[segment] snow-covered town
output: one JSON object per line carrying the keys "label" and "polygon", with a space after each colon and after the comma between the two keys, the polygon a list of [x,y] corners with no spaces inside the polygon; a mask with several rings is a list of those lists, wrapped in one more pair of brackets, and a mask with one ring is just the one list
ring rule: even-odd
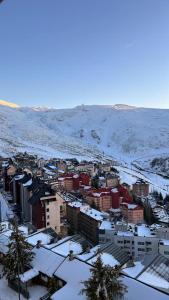
{"label": "snow-covered town", "polygon": [[169,300],[169,31],[169,0],[122,0],[61,0],[28,0],[0,0],[0,300]]}
{"label": "snow-covered town", "polygon": [[104,266],[109,265],[112,269],[119,268],[121,280],[128,290],[123,294],[123,299],[133,300],[151,297],[156,300],[168,299],[169,288],[169,196],[166,189],[161,185],[157,186],[135,170],[127,170],[113,161],[102,162],[96,161],[79,161],[75,159],[67,159],[53,158],[47,159],[26,153],[18,153],[12,157],[0,157],[0,268],[1,272],[0,287],[2,300],[18,299],[18,281],[12,282],[3,274],[4,264],[9,254],[9,246],[14,229],[13,220],[17,221],[18,230],[30,247],[33,254],[33,259],[23,272],[18,274],[20,299],[45,300],[49,299],[76,300],[86,300],[86,295],[82,291],[84,282],[90,278],[91,269],[100,257]]}

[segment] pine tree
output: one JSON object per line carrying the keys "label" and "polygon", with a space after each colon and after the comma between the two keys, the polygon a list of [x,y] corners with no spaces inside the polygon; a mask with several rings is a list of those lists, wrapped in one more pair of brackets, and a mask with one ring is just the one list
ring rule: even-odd
{"label": "pine tree", "polygon": [[93,266],[90,270],[91,272],[91,276],[88,280],[83,282],[84,286],[86,286],[82,289],[81,294],[85,293],[88,300],[110,300],[117,299],[117,297],[122,297],[123,295],[126,291],[126,287],[121,281],[119,278],[120,269],[119,267],[115,267],[113,268],[108,265],[104,266],[100,255],[99,255],[96,261]]}
{"label": "pine tree", "polygon": [[91,181],[91,186],[97,189],[99,188],[99,177],[96,175]]}
{"label": "pine tree", "polygon": [[168,193],[165,197],[164,201],[165,203],[169,202],[169,197]]}
{"label": "pine tree", "polygon": [[19,231],[18,226],[16,220],[12,220],[12,227],[13,227],[11,236],[10,237],[10,242],[8,246],[8,251],[6,256],[4,260],[3,274],[5,275],[8,280],[13,280],[17,278],[18,278],[19,281],[19,274],[20,274],[24,273],[26,269],[30,267],[30,262],[31,262],[33,258],[33,254],[31,250],[32,246],[27,243],[25,238],[23,234]]}

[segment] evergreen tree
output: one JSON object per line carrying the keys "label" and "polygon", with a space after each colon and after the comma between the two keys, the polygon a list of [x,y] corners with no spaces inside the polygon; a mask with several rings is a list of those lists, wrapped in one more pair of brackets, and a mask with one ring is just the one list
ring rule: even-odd
{"label": "evergreen tree", "polygon": [[166,203],[169,202],[169,195],[167,194],[164,199],[165,204]]}
{"label": "evergreen tree", "polygon": [[13,227],[11,236],[10,237],[10,242],[8,246],[8,251],[6,256],[4,260],[3,275],[5,275],[8,280],[13,280],[17,278],[18,278],[19,281],[19,274],[20,274],[24,273],[26,269],[30,267],[30,263],[33,258],[33,254],[31,250],[32,246],[27,243],[25,238],[23,234],[19,231],[18,226],[16,220],[12,220],[12,227]]}
{"label": "evergreen tree", "polygon": [[97,189],[99,188],[99,178],[97,174],[91,181],[91,186]]}
{"label": "evergreen tree", "polygon": [[86,286],[82,289],[81,294],[85,293],[88,300],[110,300],[117,299],[117,297],[122,297],[123,295],[126,291],[127,290],[125,285],[123,284],[119,278],[120,269],[119,267],[115,267],[113,268],[108,265],[104,266],[100,255],[99,255],[96,261],[90,271],[91,271],[91,276],[88,280],[83,282],[84,286]]}

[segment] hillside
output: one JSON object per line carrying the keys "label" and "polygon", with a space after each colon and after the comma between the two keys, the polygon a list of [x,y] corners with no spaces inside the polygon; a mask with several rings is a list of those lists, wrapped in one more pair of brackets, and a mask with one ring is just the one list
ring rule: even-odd
{"label": "hillside", "polygon": [[103,155],[112,157],[122,161],[130,162],[137,159],[141,160],[148,156],[153,158],[158,157],[169,152],[169,110],[140,108],[120,104],[113,106],[99,106],[95,105],[87,106],[82,105],[71,109],[55,109],[39,108],[15,107],[0,105],[0,152],[3,154],[11,154],[17,151],[28,151],[48,156],[75,156],[81,158],[98,158]]}

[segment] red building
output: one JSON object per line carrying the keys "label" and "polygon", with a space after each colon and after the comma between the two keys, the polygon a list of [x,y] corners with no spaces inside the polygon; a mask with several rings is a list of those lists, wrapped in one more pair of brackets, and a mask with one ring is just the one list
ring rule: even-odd
{"label": "red building", "polygon": [[116,209],[120,207],[120,203],[122,202],[122,197],[121,199],[120,193],[117,188],[115,188],[111,190],[112,202],[112,208]]}
{"label": "red building", "polygon": [[132,198],[129,193],[129,192],[124,186],[120,185],[118,185],[118,187],[111,190],[112,202],[112,208],[115,208],[113,209],[119,208],[121,203],[125,202],[126,203],[130,203],[132,202]]}
{"label": "red building", "polygon": [[69,173],[67,174],[63,174],[63,175],[59,177],[59,182],[60,180],[61,184],[65,190],[69,192],[74,190],[78,190],[81,185],[88,185],[90,180],[90,178],[88,174],[84,173],[77,174]]}
{"label": "red building", "polygon": [[119,184],[118,189],[119,193],[122,198],[123,196],[123,202],[130,203],[132,202],[132,198],[130,194],[129,193],[128,188],[127,190],[124,186],[120,185]]}

